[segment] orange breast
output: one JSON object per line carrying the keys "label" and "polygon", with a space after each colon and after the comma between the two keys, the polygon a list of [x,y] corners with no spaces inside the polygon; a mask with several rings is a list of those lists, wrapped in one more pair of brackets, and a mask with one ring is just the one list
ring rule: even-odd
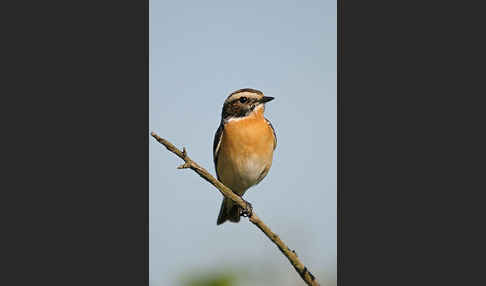
{"label": "orange breast", "polygon": [[218,159],[218,173],[222,182],[233,190],[241,195],[246,189],[259,182],[267,173],[272,163],[274,142],[273,133],[270,126],[266,122],[263,115],[258,114],[244,119],[231,121],[225,124]]}

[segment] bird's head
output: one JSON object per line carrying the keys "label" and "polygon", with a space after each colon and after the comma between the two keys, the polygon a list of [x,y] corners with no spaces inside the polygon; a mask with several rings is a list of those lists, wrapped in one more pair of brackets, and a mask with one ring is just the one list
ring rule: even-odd
{"label": "bird's head", "polygon": [[250,115],[254,112],[261,111],[263,114],[264,108],[266,103],[274,99],[274,97],[269,97],[265,96],[261,91],[249,88],[243,88],[245,89],[240,89],[230,94],[225,101],[223,106],[222,115],[222,119],[227,120],[234,118],[240,118],[245,117]]}

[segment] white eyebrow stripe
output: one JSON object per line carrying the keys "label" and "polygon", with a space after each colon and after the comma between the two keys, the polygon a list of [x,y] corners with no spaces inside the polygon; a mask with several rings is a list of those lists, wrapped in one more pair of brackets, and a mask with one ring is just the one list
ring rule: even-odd
{"label": "white eyebrow stripe", "polygon": [[230,102],[238,98],[243,95],[248,97],[251,98],[257,98],[257,99],[261,97],[262,96],[257,93],[245,91],[240,92],[236,93],[235,93],[229,96],[225,101],[226,102]]}

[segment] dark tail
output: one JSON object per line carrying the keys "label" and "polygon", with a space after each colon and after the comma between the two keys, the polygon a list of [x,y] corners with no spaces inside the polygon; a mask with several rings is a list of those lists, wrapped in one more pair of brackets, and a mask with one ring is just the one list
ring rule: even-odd
{"label": "dark tail", "polygon": [[217,221],[217,225],[219,225],[223,223],[228,220],[232,222],[236,223],[240,221],[240,208],[239,206],[234,204],[230,199],[224,198],[222,202],[220,210]]}

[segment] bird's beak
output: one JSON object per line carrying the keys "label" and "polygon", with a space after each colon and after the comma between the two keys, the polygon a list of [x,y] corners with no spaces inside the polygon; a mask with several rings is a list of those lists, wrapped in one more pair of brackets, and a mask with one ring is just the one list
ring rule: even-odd
{"label": "bird's beak", "polygon": [[265,103],[270,101],[274,99],[274,97],[269,97],[265,96],[261,98],[260,101],[261,103]]}

